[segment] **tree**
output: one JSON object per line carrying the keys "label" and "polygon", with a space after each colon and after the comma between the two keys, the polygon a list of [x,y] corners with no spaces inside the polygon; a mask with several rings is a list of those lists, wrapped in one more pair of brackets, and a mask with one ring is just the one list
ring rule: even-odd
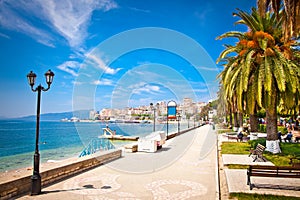
{"label": "tree", "polygon": [[282,29],[285,42],[289,41],[291,37],[299,37],[300,33],[300,1],[298,0],[257,0],[257,5],[259,13],[260,16],[264,17],[268,11],[273,10],[275,14],[277,19],[283,17]]}
{"label": "tree", "polygon": [[[239,32],[229,32],[222,35],[218,38],[234,37],[238,39],[238,43],[234,46],[230,45],[226,45],[226,49],[221,54],[217,62],[224,61],[226,66],[224,70],[220,75],[227,95],[236,95],[238,108],[240,110],[246,109],[250,114],[254,114],[257,108],[265,108],[266,112],[267,126],[267,150],[276,153],[280,152],[279,146],[277,141],[277,105],[280,99],[285,100],[294,98],[294,96],[299,96],[299,85],[300,71],[295,56],[297,49],[292,47],[297,42],[291,39],[287,41],[283,40],[282,24],[284,15],[276,15],[271,12],[267,12],[262,17],[254,7],[251,14],[239,10],[234,15],[242,18],[236,23],[246,25],[249,31],[245,33]],[[235,52],[235,55],[230,54]]]}

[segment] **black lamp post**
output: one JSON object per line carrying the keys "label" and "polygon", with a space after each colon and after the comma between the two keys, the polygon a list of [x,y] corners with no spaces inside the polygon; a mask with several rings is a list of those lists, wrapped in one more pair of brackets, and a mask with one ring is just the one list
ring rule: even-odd
{"label": "black lamp post", "polygon": [[[153,132],[155,132],[155,117],[156,117],[155,113],[156,109],[154,105],[152,104],[154,103],[150,103],[150,107],[152,111],[153,109]],[[160,105],[157,103],[156,106],[157,107]]]}
{"label": "black lamp post", "polygon": [[176,114],[176,116],[178,123],[178,135],[180,132],[180,118],[181,116],[179,112]]}
{"label": "black lamp post", "polygon": [[48,70],[45,74],[46,82],[48,86],[47,88],[42,87],[42,84],[38,85],[35,89],[33,87],[35,83],[36,75],[36,74],[31,71],[27,76],[28,81],[32,91],[34,92],[38,92],[37,101],[37,106],[36,127],[36,137],[35,146],[34,161],[34,165],[33,174],[31,178],[32,183],[31,186],[31,195],[37,195],[41,193],[41,177],[39,171],[40,154],[39,153],[39,131],[40,113],[40,109],[41,91],[46,91],[50,89],[50,86],[53,80],[54,74],[51,70]]}

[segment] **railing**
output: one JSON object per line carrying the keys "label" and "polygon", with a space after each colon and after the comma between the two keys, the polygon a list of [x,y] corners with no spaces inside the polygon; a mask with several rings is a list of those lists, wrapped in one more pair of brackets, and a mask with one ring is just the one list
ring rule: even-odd
{"label": "railing", "polygon": [[79,157],[81,157],[95,153],[99,151],[103,151],[113,149],[115,149],[115,147],[108,139],[104,138],[95,138],[90,141],[90,142],[83,150],[80,154]]}

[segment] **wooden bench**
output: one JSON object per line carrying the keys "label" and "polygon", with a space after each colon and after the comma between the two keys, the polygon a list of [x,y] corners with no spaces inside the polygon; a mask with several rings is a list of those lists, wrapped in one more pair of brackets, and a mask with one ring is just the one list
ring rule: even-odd
{"label": "wooden bench", "polygon": [[137,143],[131,143],[133,144],[128,144],[124,146],[125,150],[125,152],[129,152],[134,153],[132,152],[137,152],[138,148],[138,147]]}
{"label": "wooden bench", "polygon": [[[227,134],[222,136],[227,137],[228,141],[231,140],[236,140],[238,142],[240,140],[237,135],[238,134]],[[251,138],[250,137],[246,136],[243,136],[241,141],[247,141]]]}
{"label": "wooden bench", "polygon": [[252,154],[253,155],[255,156],[253,162],[254,162],[259,158],[263,160],[263,161],[267,161],[266,160],[263,156],[263,151],[264,153],[265,147],[263,145],[259,144],[258,144],[255,149],[250,149],[250,151],[249,158]]}
{"label": "wooden bench", "polygon": [[229,141],[230,139],[237,140],[238,142],[238,137],[233,135],[228,135],[227,137]]}
{"label": "wooden bench", "polygon": [[289,164],[291,164],[291,166],[296,167],[300,167],[300,158],[299,158],[293,157],[295,158],[290,158],[290,160]]}
{"label": "wooden bench", "polygon": [[285,178],[300,178],[300,167],[288,166],[266,166],[256,165],[254,166],[249,166],[249,168],[247,170],[247,185],[249,185],[251,191],[253,188],[253,184],[251,184],[250,176],[265,177]]}

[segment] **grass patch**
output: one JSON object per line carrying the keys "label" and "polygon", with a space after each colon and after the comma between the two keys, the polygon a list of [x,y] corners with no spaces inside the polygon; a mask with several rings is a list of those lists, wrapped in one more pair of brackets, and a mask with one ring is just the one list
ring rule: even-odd
{"label": "grass patch", "polygon": [[247,169],[250,167],[248,165],[244,165],[234,164],[230,164],[225,166],[229,167],[227,168],[230,169]]}
{"label": "grass patch", "polygon": [[227,133],[228,132],[232,132],[232,129],[218,129],[218,134]]}
{"label": "grass patch", "polygon": [[237,142],[222,142],[221,149],[221,153],[224,154],[249,154],[249,150],[251,146],[250,145],[249,143]]}
{"label": "grass patch", "polygon": [[[289,161],[290,163],[290,158],[296,157],[300,158],[300,143],[280,143],[280,147],[282,151],[283,152],[278,154],[274,154],[264,151],[263,155],[268,161],[272,162],[276,166],[290,166]],[[263,144],[265,147],[265,142],[260,139],[261,140],[256,140],[250,141],[246,143],[240,142],[223,142],[221,146],[221,154],[249,154],[249,149],[251,148],[255,148],[258,142],[259,143]]]}
{"label": "grass patch", "polygon": [[230,195],[230,199],[247,200],[299,200],[299,198],[297,197],[293,197],[279,196],[263,194],[255,194],[237,193],[231,193]]}
{"label": "grass patch", "polygon": [[280,143],[280,147],[282,151],[282,153],[277,154],[273,154],[266,152],[264,153],[264,157],[273,163],[277,166],[290,166],[289,161],[290,163],[290,158],[294,158],[295,157],[299,158],[300,156],[300,143]]}

